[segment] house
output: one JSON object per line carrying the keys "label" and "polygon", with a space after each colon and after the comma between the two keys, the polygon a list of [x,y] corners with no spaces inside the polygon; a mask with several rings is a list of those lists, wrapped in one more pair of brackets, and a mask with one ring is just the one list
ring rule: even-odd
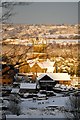
{"label": "house", "polygon": [[40,63],[34,63],[30,70],[30,72],[36,73],[36,74],[40,72],[41,73],[45,73],[46,72],[46,68],[45,68],[41,66],[40,67]]}
{"label": "house", "polygon": [[48,91],[53,90],[54,85],[55,87],[56,82],[53,78],[53,76],[51,74],[47,73],[42,73],[44,74],[40,74],[37,78],[37,88],[39,85],[40,89],[45,90],[50,90]]}
{"label": "house", "polygon": [[71,81],[70,76],[68,73],[53,73],[53,79],[60,84],[69,85],[71,85]]}
{"label": "house", "polygon": [[28,63],[26,62],[22,63],[19,67],[19,73],[26,73],[30,72],[30,67]]}
{"label": "house", "polygon": [[21,81],[28,82],[32,81],[30,82],[35,82],[36,80],[36,75],[33,73],[19,73],[14,76],[14,77],[16,81]]}
{"label": "house", "polygon": [[54,64],[56,63],[54,62],[53,62],[48,59],[45,61],[41,62],[37,60],[33,61],[34,62],[29,63],[30,67],[30,72],[37,73],[35,74],[40,73],[44,73],[48,72],[53,73],[55,69]]}
{"label": "house", "polygon": [[32,93],[36,92],[36,83],[20,83],[20,88],[19,92],[22,93],[28,93],[28,92]]}
{"label": "house", "polygon": [[57,83],[66,85],[70,85],[71,83],[70,75],[67,74],[69,73],[44,73],[40,74],[37,78],[37,88],[39,85],[40,89],[50,90],[53,89],[54,85]]}
{"label": "house", "polygon": [[54,64],[55,66],[55,62],[53,62],[48,59],[46,61],[42,61],[42,62],[37,59],[32,59],[34,60],[27,60],[27,62],[23,63],[21,67],[19,68],[19,72],[24,73],[36,73],[36,75],[37,77],[37,73],[44,73],[49,72],[53,73],[55,69]]}

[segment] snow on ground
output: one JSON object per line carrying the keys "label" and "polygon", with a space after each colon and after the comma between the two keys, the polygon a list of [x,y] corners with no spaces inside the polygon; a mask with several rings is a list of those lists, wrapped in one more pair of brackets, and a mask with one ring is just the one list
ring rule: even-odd
{"label": "snow on ground", "polygon": [[[65,116],[64,112],[63,112],[58,109],[56,109],[56,106],[62,107],[63,105],[65,108],[66,104],[67,100],[68,102],[68,97],[57,97],[53,96],[55,97],[50,97],[49,99],[45,100],[40,100],[26,99],[22,99],[22,101],[20,105],[21,106],[22,114],[27,115],[27,117],[33,118],[36,117],[34,118],[39,118],[39,116],[43,118],[65,118]],[[48,106],[52,106],[52,110],[51,107]]]}
{"label": "snow on ground", "polygon": [[32,98],[28,99],[22,99],[21,105],[22,109],[27,108],[42,108],[53,105],[56,106],[65,106],[66,103],[68,99],[68,97],[51,97],[46,100],[33,100]]}

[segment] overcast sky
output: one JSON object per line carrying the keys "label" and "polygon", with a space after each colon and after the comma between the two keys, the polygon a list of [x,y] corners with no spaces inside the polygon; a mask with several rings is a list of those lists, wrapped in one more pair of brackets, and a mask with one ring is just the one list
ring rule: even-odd
{"label": "overcast sky", "polygon": [[10,20],[11,20],[11,22],[15,23],[19,23],[34,24],[74,24],[78,23],[78,3],[76,2],[37,2],[33,3],[29,5],[22,6],[20,5],[15,7],[13,12],[16,13]]}

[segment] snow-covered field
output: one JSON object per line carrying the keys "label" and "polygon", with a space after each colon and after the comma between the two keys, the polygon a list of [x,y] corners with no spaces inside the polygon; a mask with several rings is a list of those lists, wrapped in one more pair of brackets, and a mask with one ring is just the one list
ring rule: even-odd
{"label": "snow-covered field", "polygon": [[22,103],[21,101],[20,105],[22,113],[22,114],[27,115],[27,118],[65,118],[66,117],[64,111],[63,113],[62,108],[66,107],[66,103],[68,102],[68,97],[60,97],[56,96],[58,97],[52,96],[54,97],[50,97],[46,100],[40,100],[26,99],[22,99]]}
{"label": "snow-covered field", "polygon": [[[59,93],[58,95],[56,92],[56,96],[47,97],[47,100],[46,97],[42,94],[41,97],[43,99],[37,99],[40,97],[26,98],[21,98],[20,103],[19,101],[18,106],[12,105],[11,103],[11,106],[14,107],[15,112],[16,111],[18,110],[16,109],[19,105],[20,110],[20,114],[17,114],[17,111],[16,114],[12,113],[11,114],[9,110],[9,114],[7,110],[6,115],[6,120],[15,120],[19,118],[19,119],[22,118],[21,120],[24,120],[25,118],[29,119],[27,118],[40,118],[42,120],[42,119],[46,119],[47,118],[47,120],[48,120],[48,118],[67,118],[68,115],[71,114],[69,115],[73,118],[74,117],[71,113],[70,111],[69,113],[70,108],[70,106],[68,107],[67,105],[70,105],[67,103],[71,102],[68,100],[70,100],[69,96],[64,96],[63,98],[63,94]],[[5,105],[9,105],[10,104],[9,101],[5,100],[4,99]],[[44,96],[43,98],[42,95]]]}

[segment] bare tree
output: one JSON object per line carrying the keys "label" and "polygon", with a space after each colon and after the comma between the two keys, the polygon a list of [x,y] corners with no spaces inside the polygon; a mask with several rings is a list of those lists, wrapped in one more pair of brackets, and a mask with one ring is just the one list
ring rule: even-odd
{"label": "bare tree", "polygon": [[2,14],[0,18],[0,22],[6,23],[4,22],[7,22],[10,18],[10,17],[16,14],[16,13],[13,12],[14,6],[20,5],[24,5],[22,6],[27,5],[29,5],[33,3],[31,2],[15,2],[14,0],[11,2],[4,2],[1,0],[0,1],[0,7],[2,10]]}
{"label": "bare tree", "polygon": [[9,99],[10,98],[9,106],[7,107],[9,107],[9,111],[13,113],[12,114],[20,115],[21,113],[20,104],[19,106],[20,102],[20,97],[16,94],[14,95],[10,95]]}
{"label": "bare tree", "polygon": [[[75,96],[70,96],[68,101],[67,102],[67,106],[68,112],[66,114],[68,120],[79,120],[80,118],[80,96],[76,96],[74,93]],[[78,93],[80,94],[79,91]],[[77,93],[77,92],[76,91],[76,93]]]}
{"label": "bare tree", "polygon": [[[2,49],[2,60],[8,63],[11,61],[12,62],[13,62],[15,58],[15,65],[18,64],[22,63],[22,58],[25,59],[27,55],[26,53],[27,53],[30,48],[31,50],[31,47],[26,47],[23,52],[24,53],[19,53],[19,52],[21,48],[21,46],[15,47],[17,46],[13,45],[5,52],[3,52],[3,46]],[[2,14],[0,18],[0,22],[4,23],[5,24],[9,21],[7,20],[11,20],[10,19],[13,15],[18,14],[13,12],[15,7],[15,6],[20,5],[22,6],[27,5],[27,6],[33,3],[31,2],[14,2],[15,1],[13,0],[13,2],[7,2],[3,2],[0,0],[0,7],[2,10]],[[18,53],[15,52],[18,51]],[[3,33],[2,34],[3,36]],[[3,42],[2,43],[3,45]]]}
{"label": "bare tree", "polygon": [[15,5],[14,1],[13,3],[6,2],[2,2],[1,0],[0,5],[1,10],[2,8],[2,16],[1,14],[0,22],[4,22],[8,21],[9,18],[13,15],[12,10],[14,5]]}

